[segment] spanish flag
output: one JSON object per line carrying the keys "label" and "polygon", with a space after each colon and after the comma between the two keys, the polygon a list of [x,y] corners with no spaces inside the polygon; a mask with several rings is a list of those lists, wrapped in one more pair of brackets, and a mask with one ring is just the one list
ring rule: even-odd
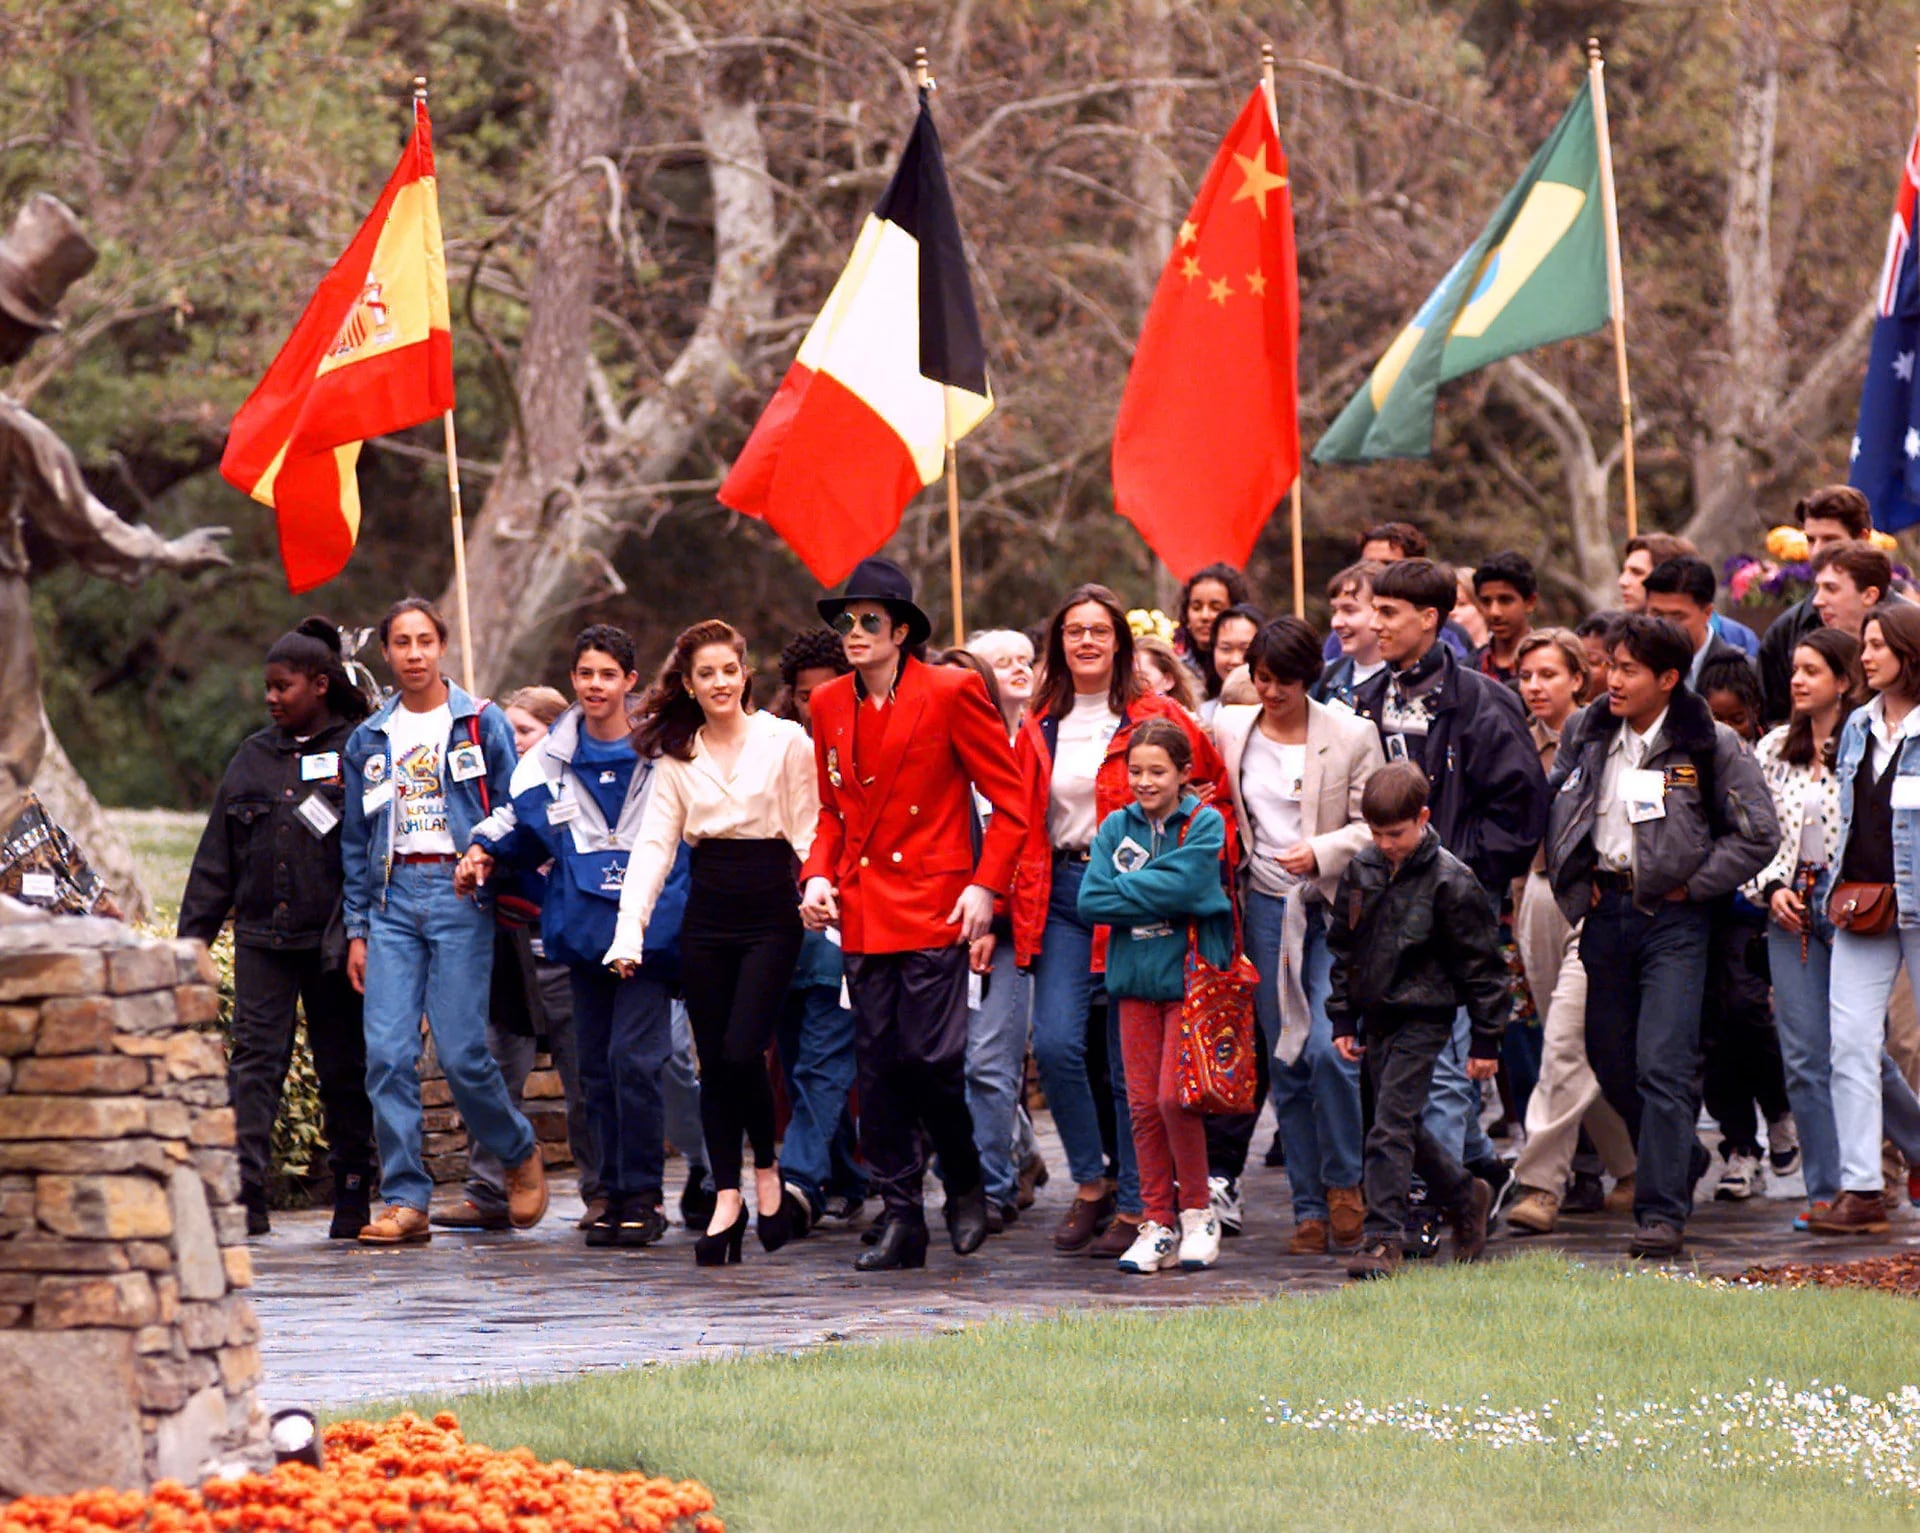
{"label": "spanish flag", "polygon": [[425,100],[416,97],[413,135],[372,212],[321,284],[267,373],[234,417],[220,469],[225,480],[276,512],[282,559],[291,592],[304,592],[338,575],[355,546],[361,518],[355,466],[364,439],[421,424],[454,407],[448,290],[438,208],[430,123]]}
{"label": "spanish flag", "polygon": [[984,343],[938,137],[924,91],[916,123],[890,185],[866,219],[844,270],[717,494],[722,505],[770,524],[825,586],[837,585],[860,560],[876,552],[896,531],[906,504],[944,473],[946,442],[964,436],[993,410]]}

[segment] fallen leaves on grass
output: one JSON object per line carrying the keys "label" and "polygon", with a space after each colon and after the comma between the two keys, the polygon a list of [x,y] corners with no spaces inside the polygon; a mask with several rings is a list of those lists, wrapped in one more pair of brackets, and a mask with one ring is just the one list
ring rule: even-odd
{"label": "fallen leaves on grass", "polygon": [[1776,1286],[1817,1286],[1835,1288],[1856,1288],[1909,1296],[1920,1296],[1920,1252],[1868,1258],[1843,1262],[1792,1262],[1754,1265],[1741,1274],[1746,1281]]}
{"label": "fallen leaves on grass", "polygon": [[270,1474],[212,1480],[196,1490],[163,1481],[149,1493],[97,1491],[59,1497],[26,1497],[0,1509],[0,1533],[250,1533],[261,1529],[291,1533],[725,1533],[709,1491],[699,1483],[576,1468],[565,1461],[540,1462],[526,1447],[502,1452],[466,1442],[453,1415],[443,1412],[430,1422],[410,1413],[382,1422],[344,1421],[325,1428],[325,1468],[283,1463]]}

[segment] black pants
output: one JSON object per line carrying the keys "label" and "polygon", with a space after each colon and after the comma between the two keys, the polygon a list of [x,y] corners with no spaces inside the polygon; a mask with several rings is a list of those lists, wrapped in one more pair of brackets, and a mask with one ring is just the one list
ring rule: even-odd
{"label": "black pants", "polygon": [[1724,917],[1715,921],[1709,952],[1709,982],[1701,1019],[1704,1105],[1722,1130],[1725,1153],[1759,1154],[1764,1126],[1790,1112],[1785,1085],[1783,1060],[1773,1015],[1769,981],[1763,973],[1755,973],[1748,957],[1754,943],[1764,935],[1764,926]]}
{"label": "black pants", "polygon": [[1363,1239],[1402,1243],[1412,1176],[1417,1172],[1427,1186],[1435,1207],[1450,1212],[1464,1205],[1471,1190],[1472,1177],[1426,1128],[1423,1119],[1436,1060],[1452,1038],[1453,1019],[1405,1020],[1384,1028],[1362,1021],[1365,1070],[1372,1094],[1372,1120],[1364,1142],[1363,1177],[1366,1211]]}
{"label": "black pants", "polygon": [[1243,1174],[1256,1128],[1270,1091],[1271,1079],[1270,1056],[1266,1038],[1259,1036],[1256,1049],[1256,1093],[1252,1111],[1244,1114],[1209,1115],[1204,1124],[1210,1175],[1223,1175],[1236,1180]]}
{"label": "black pants", "polygon": [[750,1141],[757,1168],[775,1167],[775,1108],[765,1057],[782,1012],[804,935],[798,913],[793,850],[785,840],[710,840],[697,843],[692,852],[690,891],[679,941],[684,994],[700,1066],[702,1127],[715,1188],[738,1191],[741,1182],[743,1137]]}
{"label": "black pants", "polygon": [[965,1089],[968,949],[957,946],[877,955],[845,954],[845,974],[854,1015],[861,1145],[872,1180],[889,1216],[915,1223],[925,1220],[922,1205],[925,1164],[920,1131],[931,1141],[950,1198],[975,1191],[982,1179]]}
{"label": "black pants", "polygon": [[329,1165],[337,1185],[350,1172],[370,1176],[374,1165],[372,1113],[366,1090],[366,1057],[361,998],[341,970],[324,968],[320,950],[290,951],[238,945],[235,955],[235,1008],[229,1056],[229,1082],[243,1182],[264,1188],[271,1163],[273,1131],[293,1053],[299,1008],[304,1003],[308,1041],[318,1079]]}

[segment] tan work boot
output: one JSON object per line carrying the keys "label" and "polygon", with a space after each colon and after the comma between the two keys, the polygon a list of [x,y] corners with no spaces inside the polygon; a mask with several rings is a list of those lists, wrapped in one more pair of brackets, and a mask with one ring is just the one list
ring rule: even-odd
{"label": "tan work boot", "polygon": [[1296,1256],[1317,1255],[1327,1254],[1329,1249],[1329,1234],[1327,1221],[1308,1219],[1297,1223],[1287,1246],[1287,1254]]}
{"label": "tan work boot", "polygon": [[357,1238],[362,1244],[393,1245],[427,1243],[433,1238],[427,1212],[402,1205],[387,1205],[374,1220],[360,1230]]}
{"label": "tan work boot", "polygon": [[1609,1213],[1631,1213],[1633,1209],[1636,1183],[1634,1174],[1630,1173],[1618,1179],[1605,1196],[1604,1210]]}
{"label": "tan work boot", "polygon": [[1327,1190],[1330,1219],[1329,1242],[1332,1250],[1344,1253],[1357,1250],[1361,1242],[1365,1213],[1365,1205],[1362,1191],[1358,1186],[1347,1188],[1331,1188]]}
{"label": "tan work boot", "polygon": [[509,1220],[516,1229],[526,1229],[537,1225],[547,1212],[549,1197],[542,1155],[537,1146],[522,1162],[506,1170]]}
{"label": "tan work boot", "polygon": [[1557,1195],[1544,1190],[1527,1188],[1508,1209],[1505,1215],[1506,1224],[1518,1234],[1551,1234],[1556,1227],[1560,1201]]}

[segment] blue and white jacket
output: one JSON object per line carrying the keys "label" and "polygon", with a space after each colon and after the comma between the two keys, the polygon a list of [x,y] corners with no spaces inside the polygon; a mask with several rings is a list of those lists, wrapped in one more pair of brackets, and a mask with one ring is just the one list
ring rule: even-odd
{"label": "blue and white jacket", "polygon": [[[1881,715],[1882,700],[1878,697],[1852,712],[1841,729],[1835,773],[1839,791],[1842,828],[1839,846],[1829,849],[1828,869],[1814,896],[1823,909],[1839,872],[1853,822],[1856,775],[1872,744],[1871,728]],[[1920,849],[1920,809],[1898,807],[1897,802],[1891,813],[1896,902],[1898,928],[1920,928],[1920,865],[1915,858]],[[1894,736],[1894,769],[1901,779],[1920,777],[1920,751],[1914,735],[1901,731]],[[1911,714],[1903,723],[1920,729],[1920,719]]]}
{"label": "blue and white jacket", "polygon": [[[387,730],[401,699],[396,693],[357,726],[346,745],[344,766],[345,786],[341,847],[344,874],[343,913],[348,940],[367,938],[372,907],[384,908],[391,875],[395,793],[394,766]],[[510,783],[517,759],[513,730],[500,707],[475,699],[449,681],[450,733],[442,759],[449,832],[456,848],[466,845],[474,828],[492,809],[508,802]],[[481,752],[483,771],[461,778],[454,768],[455,751],[476,744]]]}
{"label": "blue and white jacket", "polygon": [[[628,861],[652,789],[656,762],[638,761],[616,824],[609,826],[596,796],[586,787],[573,763],[585,719],[577,704],[556,720],[545,738],[522,757],[511,778],[511,798],[473,829],[471,840],[507,866],[529,870],[551,860],[542,910],[542,941],[549,961],[598,968],[612,940]],[[683,844],[645,932],[642,974],[670,985],[677,979],[677,941],[689,885],[690,853]]]}

